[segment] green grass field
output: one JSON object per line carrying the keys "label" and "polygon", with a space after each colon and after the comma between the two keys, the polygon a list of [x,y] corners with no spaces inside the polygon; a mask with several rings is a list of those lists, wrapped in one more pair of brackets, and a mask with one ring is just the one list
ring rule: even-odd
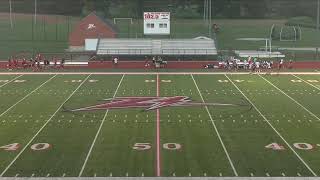
{"label": "green grass field", "polygon": [[[287,75],[193,74],[127,74],[115,73],[110,75],[88,74],[45,74],[39,75],[25,74],[19,75],[9,74],[0,76],[0,175],[4,177],[76,177],[80,176],[89,177],[124,177],[129,176],[198,177],[209,176],[220,177],[239,176],[243,177],[258,176],[264,177],[271,176],[300,177],[320,175],[320,117],[320,75]],[[158,97],[188,96],[193,102],[234,104],[230,106],[204,106],[174,107],[173,103],[157,110],[143,111],[145,108],[129,108],[79,112],[70,112],[65,109],[74,109],[102,103],[104,99],[126,97]],[[156,100],[152,105],[159,105]]]}

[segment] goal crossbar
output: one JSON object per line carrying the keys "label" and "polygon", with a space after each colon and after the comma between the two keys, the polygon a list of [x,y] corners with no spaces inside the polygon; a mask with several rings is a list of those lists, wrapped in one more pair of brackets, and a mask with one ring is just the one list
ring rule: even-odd
{"label": "goal crossbar", "polygon": [[133,18],[113,18],[113,21],[115,25],[117,22],[117,20],[126,20],[130,21],[131,24],[133,24]]}

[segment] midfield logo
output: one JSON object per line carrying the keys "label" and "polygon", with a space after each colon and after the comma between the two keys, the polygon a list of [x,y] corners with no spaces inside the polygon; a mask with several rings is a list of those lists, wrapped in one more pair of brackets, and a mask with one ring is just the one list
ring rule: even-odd
{"label": "midfield logo", "polygon": [[210,103],[192,102],[192,101],[189,97],[183,96],[175,96],[171,97],[122,97],[110,99],[105,99],[106,102],[91,106],[69,110],[67,110],[72,112],[83,111],[89,111],[104,110],[113,109],[136,108],[143,108],[147,111],[152,110],[154,110],[165,107],[179,107],[202,106],[242,106],[240,105],[233,104],[215,103]]}

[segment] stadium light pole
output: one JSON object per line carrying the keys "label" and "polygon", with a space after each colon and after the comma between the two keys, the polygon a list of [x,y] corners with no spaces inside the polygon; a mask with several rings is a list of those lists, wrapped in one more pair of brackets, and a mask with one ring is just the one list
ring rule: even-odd
{"label": "stadium light pole", "polygon": [[209,22],[209,36],[211,39],[212,33],[212,0],[208,0],[209,2],[208,3],[209,7],[208,10],[209,8],[208,12],[209,10],[208,16],[209,20],[208,18]]}
{"label": "stadium light pole", "polygon": [[34,24],[38,23],[37,22],[37,0],[35,0],[34,3]]}
{"label": "stadium light pole", "polygon": [[318,32],[319,30],[319,25],[320,21],[319,23],[320,19],[320,0],[318,0],[317,3],[317,27],[316,25]]}
{"label": "stadium light pole", "polygon": [[13,1],[9,0],[9,4],[10,14],[9,12],[10,19],[11,29],[13,29],[13,25],[12,14],[12,2]]}

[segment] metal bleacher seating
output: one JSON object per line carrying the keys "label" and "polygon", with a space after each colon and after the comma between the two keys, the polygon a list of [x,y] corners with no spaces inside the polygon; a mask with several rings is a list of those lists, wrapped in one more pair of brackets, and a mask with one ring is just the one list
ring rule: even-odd
{"label": "metal bleacher seating", "polygon": [[151,39],[100,39],[98,44],[97,53],[99,55],[216,55],[217,51],[215,45],[214,40],[208,39],[159,39],[155,40]]}

